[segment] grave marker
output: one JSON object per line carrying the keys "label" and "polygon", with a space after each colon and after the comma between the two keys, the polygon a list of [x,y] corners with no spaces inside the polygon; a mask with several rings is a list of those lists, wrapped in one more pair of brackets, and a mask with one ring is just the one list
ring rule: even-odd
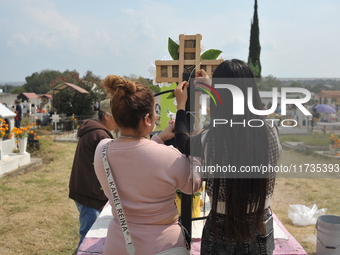
{"label": "grave marker", "polygon": [[[202,34],[189,35],[179,34],[179,60],[155,60],[156,70],[156,76],[155,78],[157,83],[168,82],[166,83],[171,83],[175,82],[180,83],[183,81],[183,74],[190,74],[201,69],[204,69],[211,78],[213,73],[213,72],[218,65],[223,61],[223,59],[213,60],[205,60],[201,59],[201,46]],[[161,96],[161,105],[162,109],[167,109],[172,112],[176,112],[176,107],[173,105],[171,100],[165,98],[168,96]],[[163,110],[161,114],[161,129],[164,129],[167,125],[168,120],[166,114],[166,110]],[[195,109],[199,109],[199,104],[200,102],[199,98],[202,92],[197,91],[195,94]],[[195,110],[196,120],[200,120],[199,116],[198,111]],[[170,89],[162,87],[160,91],[163,91]]]}
{"label": "grave marker", "polygon": [[52,118],[52,123],[54,123],[55,127],[54,133],[58,132],[57,131],[57,124],[60,120],[61,119],[59,115],[56,114],[56,112],[52,115],[51,120]]}

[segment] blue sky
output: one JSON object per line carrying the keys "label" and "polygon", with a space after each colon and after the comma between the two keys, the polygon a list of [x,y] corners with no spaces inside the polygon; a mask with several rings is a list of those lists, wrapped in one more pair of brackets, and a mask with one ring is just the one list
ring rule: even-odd
{"label": "blue sky", "polygon": [[[223,0],[203,1],[157,0],[146,1],[128,0],[123,1],[107,0],[0,0],[0,82],[15,81],[24,81],[26,76],[46,69],[63,71],[76,69],[83,76],[88,69],[103,78],[109,74],[128,75],[132,74],[149,77],[148,69],[154,61],[165,57],[170,58],[167,49],[168,36],[177,41],[180,34],[203,34],[202,44],[205,50],[212,48],[222,50],[222,59],[238,58],[246,61],[248,57],[250,26],[254,8],[254,0],[227,1]],[[268,0],[258,0],[258,8],[260,32],[262,76],[272,75],[279,78],[340,78],[340,0],[282,0],[278,1]]]}

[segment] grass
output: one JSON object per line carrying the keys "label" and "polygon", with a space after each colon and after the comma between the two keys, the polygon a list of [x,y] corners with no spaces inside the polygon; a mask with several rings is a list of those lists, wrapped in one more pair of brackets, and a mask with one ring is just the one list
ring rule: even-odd
{"label": "grass", "polygon": [[[289,218],[288,213],[289,206],[295,204],[302,204],[308,206],[315,204],[317,205],[318,209],[327,208],[327,214],[340,215],[340,205],[338,202],[337,190],[340,185],[339,173],[335,175],[333,174],[325,174],[318,175],[315,173],[308,173],[304,172],[299,175],[289,175],[294,178],[288,178],[283,175],[278,175],[275,188],[274,195],[272,201],[272,209],[287,229],[297,240],[309,254],[315,254],[316,248],[316,235],[315,225],[304,226],[304,227],[295,226]],[[311,164],[325,164],[329,165],[340,164],[339,160],[321,157],[317,157],[313,155],[306,155],[288,150],[284,150],[280,159],[279,164],[287,165],[294,164],[298,165]]]}
{"label": "grass", "polygon": [[[10,175],[0,179],[0,240],[1,254],[11,255],[18,254],[71,254],[75,252],[79,238],[78,233],[78,212],[73,201],[68,198],[68,184],[76,143],[53,143],[54,136],[47,129],[40,129],[38,135],[42,135],[40,150],[31,151],[31,157],[38,157],[43,159],[43,164],[14,175]],[[340,207],[336,191],[340,185],[340,180],[333,175],[322,174],[320,179],[313,174],[304,172],[299,175],[278,175],[274,195],[272,201],[272,209],[288,230],[306,250],[310,254],[315,254],[315,225],[303,227],[294,226],[288,216],[288,209],[290,204],[302,204],[309,206],[315,202],[319,208],[328,208],[327,214],[340,215]],[[294,151],[284,150],[279,163],[285,166],[311,164],[340,164],[337,160],[298,153]],[[306,140],[321,139],[319,135],[307,137],[293,135],[297,139]],[[281,141],[287,139],[288,136],[281,136]]]}
{"label": "grass", "polygon": [[5,177],[0,180],[0,213],[1,217],[0,226],[0,243],[2,254],[72,254],[75,250],[79,241],[78,232],[78,213],[74,202],[68,198],[68,184],[76,143],[53,143],[54,136],[43,135],[41,139],[41,150],[31,151],[31,157],[39,157],[43,159],[43,164],[29,169],[27,171]]}
{"label": "grass", "polygon": [[316,132],[311,134],[305,135],[281,135],[280,137],[280,141],[281,143],[288,142],[303,142],[307,145],[314,146],[328,146],[330,142],[330,133],[325,134],[325,135],[322,133],[316,133]]}

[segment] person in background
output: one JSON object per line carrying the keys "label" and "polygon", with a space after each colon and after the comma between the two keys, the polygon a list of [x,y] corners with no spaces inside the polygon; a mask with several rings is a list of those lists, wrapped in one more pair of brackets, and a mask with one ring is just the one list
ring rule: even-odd
{"label": "person in background", "polygon": [[318,100],[315,100],[313,106],[312,107],[312,111],[313,117],[318,118],[319,118],[319,116],[318,112],[316,108],[317,105],[318,107]]}
{"label": "person in background", "polygon": [[120,203],[124,211],[127,224],[136,250],[135,254],[147,255],[156,254],[168,249],[173,249],[185,251],[186,243],[181,227],[178,222],[178,212],[174,203],[176,189],[188,194],[196,193],[201,187],[201,179],[191,176],[189,161],[186,156],[173,147],[164,145],[164,141],[172,139],[174,135],[173,131],[174,125],[172,121],[159,135],[154,135],[148,140],[148,134],[154,129],[156,122],[155,100],[152,91],[141,83],[133,82],[116,75],[108,75],[102,83],[112,97],[111,106],[114,118],[122,134],[116,139],[105,139],[99,143],[95,153],[94,165],[97,176],[112,207],[112,212],[114,216],[109,225],[104,250],[104,255],[118,255],[127,254],[126,245],[115,207],[116,199],[113,200],[102,160],[102,148],[108,143],[107,157],[120,199]]}
{"label": "person in background", "polygon": [[246,166],[275,166],[279,157],[281,150],[276,128],[267,123],[264,117],[252,113],[247,106],[248,98],[248,87],[253,89],[253,104],[255,109],[261,109],[262,105],[254,75],[248,64],[240,60],[232,59],[223,62],[214,70],[212,82],[203,69],[196,73],[195,83],[197,87],[200,81],[208,85],[223,84],[232,84],[240,89],[244,96],[244,115],[233,115],[233,96],[229,89],[216,89],[224,105],[210,105],[211,119],[223,119],[232,121],[239,124],[251,120],[260,120],[256,128],[249,125],[233,125],[229,123],[222,125],[216,125],[211,124],[200,133],[194,136],[189,136],[190,131],[185,107],[188,96],[187,88],[188,82],[181,82],[174,91],[177,102],[177,109],[175,129],[176,143],[181,152],[201,158],[203,167],[216,166],[228,166],[235,167],[236,173],[229,172],[223,173],[216,171],[206,174],[206,188],[210,201],[211,209],[203,229],[201,244],[201,254],[207,255],[232,254],[238,255],[243,254],[272,254],[274,249],[273,222],[270,206],[270,199],[274,191],[275,174],[261,175],[242,173],[239,170]]}
{"label": "person in background", "polygon": [[22,107],[21,107],[19,99],[15,99],[14,104],[15,102],[15,108],[14,112],[16,113],[15,119],[14,117],[15,122],[15,126],[16,128],[20,128],[21,124],[22,116]]}
{"label": "person in background", "polygon": [[267,105],[266,109],[271,109],[272,105],[272,104],[271,100]]}
{"label": "person in background", "polygon": [[279,102],[277,105],[277,107],[275,111],[276,114],[281,114],[281,106]]}
{"label": "person in background", "polygon": [[75,201],[79,213],[80,229],[79,227],[80,240],[77,247],[79,247],[88,231],[91,227],[107,202],[107,199],[96,176],[93,164],[95,150],[100,141],[106,138],[113,138],[111,132],[117,128],[111,112],[110,104],[110,100],[106,99],[100,103],[98,111],[98,119],[88,119],[83,122],[78,129],[78,141],[69,182],[69,197]]}

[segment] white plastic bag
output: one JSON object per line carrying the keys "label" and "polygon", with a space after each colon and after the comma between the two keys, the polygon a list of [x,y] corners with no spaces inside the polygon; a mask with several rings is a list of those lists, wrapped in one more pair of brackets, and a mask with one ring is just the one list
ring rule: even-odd
{"label": "white plastic bag", "polygon": [[300,226],[315,225],[317,220],[318,216],[325,214],[327,210],[328,209],[324,208],[318,210],[316,203],[309,207],[308,207],[304,205],[299,204],[295,205],[290,205],[289,209],[288,210],[288,216],[292,221],[294,225]]}

